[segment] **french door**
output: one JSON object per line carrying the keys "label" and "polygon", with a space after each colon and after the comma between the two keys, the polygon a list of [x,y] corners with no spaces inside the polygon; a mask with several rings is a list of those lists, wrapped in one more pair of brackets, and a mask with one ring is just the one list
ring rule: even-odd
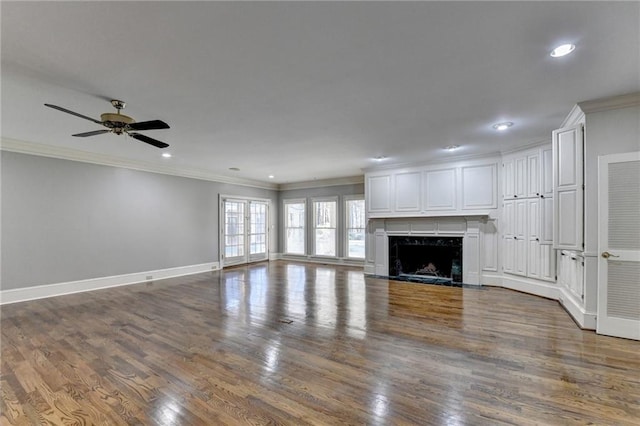
{"label": "french door", "polygon": [[259,200],[225,197],[221,197],[221,236],[220,241],[221,267],[249,263],[268,259],[268,212],[269,202],[265,200]]}
{"label": "french door", "polygon": [[598,247],[599,253],[598,278],[597,333],[640,340],[640,152],[635,153],[607,155],[599,158],[598,178],[599,230]]}

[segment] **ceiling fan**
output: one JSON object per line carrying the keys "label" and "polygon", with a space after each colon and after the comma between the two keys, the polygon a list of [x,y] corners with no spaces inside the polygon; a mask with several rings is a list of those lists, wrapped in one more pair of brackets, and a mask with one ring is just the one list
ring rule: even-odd
{"label": "ceiling fan", "polygon": [[101,121],[72,111],[62,107],[50,104],[43,104],[46,106],[88,120],[106,127],[106,129],[74,134],[71,136],[78,137],[85,137],[108,133],[114,133],[118,135],[125,133],[133,138],[159,148],[165,148],[169,146],[168,144],[141,134],[131,131],[139,131],[161,129],[167,129],[171,127],[168,124],[160,120],[154,120],[137,122],[132,118],[119,112],[126,106],[125,102],[118,100],[111,100],[111,103],[118,113],[107,113],[101,114]]}

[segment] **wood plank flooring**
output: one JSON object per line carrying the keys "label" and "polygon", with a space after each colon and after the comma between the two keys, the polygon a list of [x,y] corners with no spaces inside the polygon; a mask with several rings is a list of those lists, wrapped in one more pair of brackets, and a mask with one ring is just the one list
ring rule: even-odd
{"label": "wood plank flooring", "polygon": [[557,302],[500,288],[456,288],[364,278],[361,269],[278,261],[162,281],[2,306],[1,311],[0,425],[63,424],[209,425],[268,424],[303,425],[499,425],[640,424],[640,342],[608,337],[579,329]]}

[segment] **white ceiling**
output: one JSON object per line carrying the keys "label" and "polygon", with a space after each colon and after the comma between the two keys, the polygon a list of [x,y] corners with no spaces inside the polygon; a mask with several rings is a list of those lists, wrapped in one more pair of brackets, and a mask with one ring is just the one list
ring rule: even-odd
{"label": "white ceiling", "polygon": [[[482,155],[511,149],[548,138],[576,102],[640,90],[640,3],[634,2],[96,2],[1,2],[2,138],[68,148],[149,163],[275,183],[286,183],[360,175],[363,169],[376,165],[372,158],[384,154],[386,164],[443,161],[459,155]],[[173,159],[160,158],[161,150],[129,138],[110,134],[74,139],[70,134],[100,129],[96,124],[42,106],[49,102],[95,118],[113,110],[107,100],[116,98],[128,102],[124,113],[140,121],[162,119],[171,125],[171,129],[142,132],[170,144]],[[551,49],[566,41],[578,45],[573,55],[555,60],[548,55]],[[501,120],[516,123],[508,132],[498,133],[490,127]],[[442,148],[455,143],[462,148],[451,154]]]}

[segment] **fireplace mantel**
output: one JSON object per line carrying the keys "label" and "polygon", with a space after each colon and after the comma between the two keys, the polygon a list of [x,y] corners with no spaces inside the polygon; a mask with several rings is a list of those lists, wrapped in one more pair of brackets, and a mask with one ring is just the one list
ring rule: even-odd
{"label": "fireplace mantel", "polygon": [[463,237],[463,284],[480,285],[480,247],[481,225],[490,215],[462,215],[457,216],[420,217],[404,218],[374,219],[369,220],[370,234],[374,237],[370,245],[371,251],[368,255],[373,262],[373,274],[383,276],[388,276],[389,266],[389,236],[440,236]]}

